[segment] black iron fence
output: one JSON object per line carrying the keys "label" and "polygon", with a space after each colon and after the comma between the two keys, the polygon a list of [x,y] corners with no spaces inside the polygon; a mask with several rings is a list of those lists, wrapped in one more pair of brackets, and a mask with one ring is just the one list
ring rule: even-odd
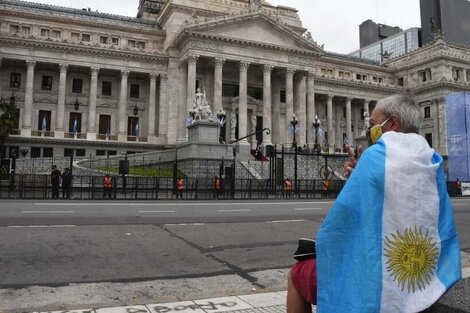
{"label": "black iron fence", "polygon": [[278,199],[282,198],[301,199],[335,198],[344,185],[344,181],[338,180],[331,181],[328,191],[322,189],[322,180],[314,180],[300,179],[293,183],[294,188],[290,192],[283,191],[283,185],[267,179],[222,179],[219,189],[215,189],[211,178],[185,178],[182,193],[178,193],[175,179],[171,178],[129,177],[114,176],[112,180],[112,188],[105,189],[103,183],[103,176],[74,176],[70,188],[60,185],[58,190],[54,190],[50,175],[19,174],[2,175],[0,182],[0,199],[52,199],[54,191],[58,191],[59,198],[94,200],[102,199],[153,200],[166,200],[177,199],[179,195],[182,199],[193,200],[226,199]]}

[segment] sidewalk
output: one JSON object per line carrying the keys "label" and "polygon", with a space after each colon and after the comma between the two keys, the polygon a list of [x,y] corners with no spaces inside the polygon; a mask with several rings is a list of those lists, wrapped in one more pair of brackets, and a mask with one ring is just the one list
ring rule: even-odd
{"label": "sidewalk", "polygon": [[[68,311],[64,310],[43,312],[34,312],[37,313],[169,313],[173,312],[186,313],[216,313],[220,312],[231,313],[284,313],[286,310],[286,290],[280,292],[262,293],[258,294],[244,295],[187,301],[166,303],[152,304],[131,306],[88,309]],[[466,267],[462,269],[462,277],[466,278],[470,277],[470,267]],[[315,313],[315,307],[313,311]]]}

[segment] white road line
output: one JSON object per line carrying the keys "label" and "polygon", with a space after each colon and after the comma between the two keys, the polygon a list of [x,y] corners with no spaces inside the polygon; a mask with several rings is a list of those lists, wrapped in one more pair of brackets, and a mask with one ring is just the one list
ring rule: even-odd
{"label": "white road line", "polygon": [[322,210],[322,208],[295,208],[293,209],[297,211],[301,211],[316,210]]}
{"label": "white road line", "polygon": [[217,210],[217,212],[248,212],[252,210],[249,209],[229,209],[225,210]]}
{"label": "white road line", "polygon": [[22,214],[72,214],[75,212],[73,211],[22,211]]}
{"label": "white road line", "polygon": [[305,204],[309,205],[316,204],[331,204],[335,201],[319,202],[243,202],[239,203],[225,202],[199,202],[197,203],[188,201],[186,202],[162,203],[127,203],[123,202],[117,203],[86,203],[88,202],[80,203],[61,202],[43,203],[34,203],[35,206],[216,206],[220,207],[227,206],[251,206],[255,205],[257,206],[280,205],[301,205]]}
{"label": "white road line", "polygon": [[140,213],[174,213],[177,211],[169,210],[167,211],[137,211]]}
{"label": "white road line", "polygon": [[164,226],[203,226],[206,224],[204,223],[179,223],[175,224],[164,224]]}
{"label": "white road line", "polygon": [[301,219],[297,220],[284,220],[270,221],[266,221],[266,223],[284,223],[297,222],[301,222],[305,221],[304,219]]}
{"label": "white road line", "polygon": [[75,225],[19,225],[15,226],[5,226],[8,228],[72,228],[77,226]]}

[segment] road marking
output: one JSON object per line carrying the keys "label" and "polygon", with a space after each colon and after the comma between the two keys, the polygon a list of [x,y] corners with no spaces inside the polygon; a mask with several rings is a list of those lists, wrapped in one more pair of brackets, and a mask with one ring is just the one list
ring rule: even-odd
{"label": "road marking", "polygon": [[175,224],[164,224],[164,226],[203,226],[206,224],[204,223],[179,223]]}
{"label": "road marking", "polygon": [[173,213],[177,212],[172,210],[169,210],[165,211],[137,211],[140,213]]}
{"label": "road marking", "polygon": [[462,203],[457,203],[453,204],[453,206],[468,206],[468,204]]}
{"label": "road marking", "polygon": [[23,214],[44,214],[42,213],[49,214],[71,214],[75,212],[73,211],[22,211]]}
{"label": "road marking", "polygon": [[297,211],[301,211],[316,210],[322,210],[322,208],[295,208],[293,209]]}
{"label": "road marking", "polygon": [[217,210],[217,212],[248,212],[252,210],[249,209],[229,209],[225,210]]}
{"label": "road marking", "polygon": [[192,202],[188,201],[186,202],[160,203],[115,203],[111,202],[103,203],[91,203],[83,202],[85,203],[56,202],[34,203],[34,205],[39,206],[194,206],[216,206],[220,207],[227,206],[251,206],[255,205],[257,206],[280,205],[301,205],[305,204],[309,205],[316,204],[331,204],[335,201],[311,202],[243,202],[239,203],[227,202]]}
{"label": "road marking", "polygon": [[76,227],[76,225],[18,225],[14,226],[7,226],[7,228],[69,228]]}
{"label": "road marking", "polygon": [[306,220],[303,219],[300,219],[296,220],[282,220],[270,221],[265,222],[267,223],[283,223],[298,222],[302,222]]}

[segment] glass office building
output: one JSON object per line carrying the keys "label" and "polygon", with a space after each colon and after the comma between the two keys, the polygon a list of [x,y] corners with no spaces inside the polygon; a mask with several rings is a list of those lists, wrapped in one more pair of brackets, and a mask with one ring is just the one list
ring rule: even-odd
{"label": "glass office building", "polygon": [[351,53],[349,55],[365,59],[373,60],[379,62],[383,62],[383,56],[388,54],[390,59],[414,50],[421,46],[421,37],[420,28],[411,28],[404,31],[377,42],[376,42]]}

